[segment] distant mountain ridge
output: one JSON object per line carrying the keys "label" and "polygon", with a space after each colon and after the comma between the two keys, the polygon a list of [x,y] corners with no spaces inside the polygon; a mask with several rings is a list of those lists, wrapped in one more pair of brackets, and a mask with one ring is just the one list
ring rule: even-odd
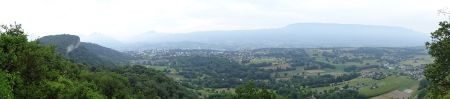
{"label": "distant mountain ridge", "polygon": [[118,51],[98,45],[93,43],[81,42],[79,37],[75,35],[61,34],[63,35],[55,35],[45,36],[38,39],[36,40],[40,43],[43,44],[51,45],[55,46],[57,51],[67,58],[79,63],[82,63],[97,66],[110,66],[114,65],[127,63],[128,61],[131,57]]}
{"label": "distant mountain ridge", "polygon": [[131,44],[133,46],[123,46],[117,49],[129,48],[134,49],[157,48],[199,48],[222,49],[238,49],[243,48],[247,49],[264,48],[269,48],[273,47],[280,48],[300,48],[323,47],[400,47],[423,46],[424,42],[428,40],[428,36],[424,33],[420,33],[406,28],[386,26],[369,25],[349,24],[317,23],[299,23],[293,24],[281,28],[265,29],[241,30],[219,31],[208,31],[172,34],[154,33],[143,34],[133,39],[137,43]]}

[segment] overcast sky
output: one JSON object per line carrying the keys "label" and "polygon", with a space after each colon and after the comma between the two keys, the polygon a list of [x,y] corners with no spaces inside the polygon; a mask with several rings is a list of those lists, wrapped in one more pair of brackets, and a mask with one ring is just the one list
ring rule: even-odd
{"label": "overcast sky", "polygon": [[52,34],[65,34],[88,35],[94,33],[98,33],[111,36],[115,38],[124,38],[152,31],[167,33],[182,33],[195,31],[218,30],[252,29],[263,28],[275,28],[294,23],[310,23],[312,22],[325,23],[359,24],[397,26],[409,28],[424,33],[428,33],[434,30],[438,21],[445,19],[437,13],[439,9],[450,7],[450,0],[0,0],[0,24],[9,24],[15,22],[21,23],[29,34],[35,36],[40,36]]}

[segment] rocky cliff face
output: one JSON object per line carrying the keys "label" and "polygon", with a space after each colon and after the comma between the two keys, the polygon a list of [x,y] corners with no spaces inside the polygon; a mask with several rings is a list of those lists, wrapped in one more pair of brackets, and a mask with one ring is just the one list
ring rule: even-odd
{"label": "rocky cliff face", "polygon": [[74,44],[70,44],[66,49],[66,53],[69,53],[75,49],[79,47],[80,43],[81,42],[77,42]]}

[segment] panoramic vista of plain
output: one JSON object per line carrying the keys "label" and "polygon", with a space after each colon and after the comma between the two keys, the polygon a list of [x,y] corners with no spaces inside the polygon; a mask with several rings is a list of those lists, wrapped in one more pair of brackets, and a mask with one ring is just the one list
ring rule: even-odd
{"label": "panoramic vista of plain", "polygon": [[450,0],[444,0],[0,0],[0,87],[0,99],[450,99]]}

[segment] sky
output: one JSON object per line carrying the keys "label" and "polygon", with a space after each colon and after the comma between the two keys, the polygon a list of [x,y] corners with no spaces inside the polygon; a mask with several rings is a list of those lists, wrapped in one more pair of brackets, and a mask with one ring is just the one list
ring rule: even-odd
{"label": "sky", "polygon": [[159,33],[186,33],[196,31],[221,30],[234,30],[268,28],[277,28],[296,23],[330,23],[355,24],[397,26],[408,28],[424,33],[430,33],[436,28],[438,22],[448,18],[443,15],[438,14],[438,10],[450,7],[450,0],[0,0],[0,7],[3,9],[0,12],[0,24],[10,24],[16,22],[22,24],[26,32],[31,36],[38,37],[55,34],[71,34],[85,36],[96,34],[100,34],[109,36],[118,39],[126,40],[144,33],[158,32]]}

